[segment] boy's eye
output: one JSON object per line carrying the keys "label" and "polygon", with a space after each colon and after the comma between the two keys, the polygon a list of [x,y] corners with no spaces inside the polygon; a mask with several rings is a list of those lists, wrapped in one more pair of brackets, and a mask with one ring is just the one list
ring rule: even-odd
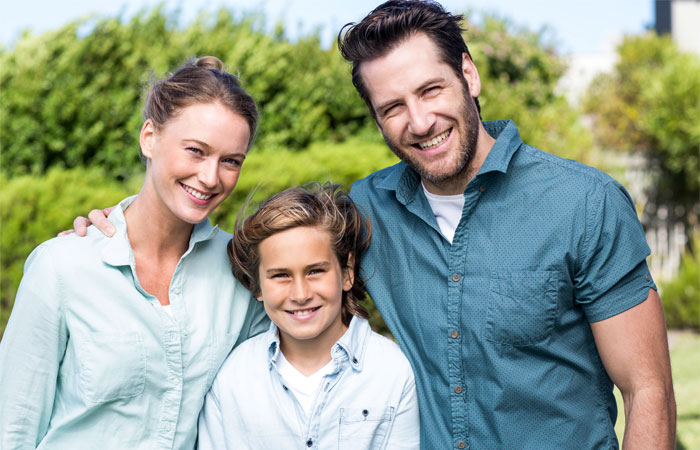
{"label": "boy's eye", "polygon": [[271,278],[276,279],[274,278],[281,279],[286,278],[289,276],[285,273],[276,273],[271,276]]}
{"label": "boy's eye", "polygon": [[310,275],[319,274],[324,273],[325,271],[324,269],[318,268],[314,268],[316,269],[311,269],[309,272]]}

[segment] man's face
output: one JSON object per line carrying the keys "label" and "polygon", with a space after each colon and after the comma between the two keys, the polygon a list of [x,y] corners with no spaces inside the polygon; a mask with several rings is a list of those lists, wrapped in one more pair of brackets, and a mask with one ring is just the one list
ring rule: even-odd
{"label": "man's face", "polygon": [[471,92],[467,84],[468,76],[458,77],[454,70],[441,60],[438,49],[427,35],[420,33],[408,38],[387,54],[376,59],[362,63],[360,73],[368,90],[379,128],[392,151],[408,165],[418,172],[429,190],[436,193],[451,193],[447,187],[453,185],[456,179],[466,179],[468,169],[475,152],[480,120],[472,96],[479,95]]}

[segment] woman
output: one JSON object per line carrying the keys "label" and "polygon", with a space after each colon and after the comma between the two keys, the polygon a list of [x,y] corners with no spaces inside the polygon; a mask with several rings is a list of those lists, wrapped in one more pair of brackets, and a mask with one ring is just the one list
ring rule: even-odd
{"label": "woman", "polygon": [[225,246],[232,236],[210,225],[206,217],[232,192],[255,131],[258,117],[255,103],[217,58],[206,57],[190,61],[168,78],[153,85],[148,94],[139,144],[147,165],[144,184],[140,194],[122,201],[109,217],[118,232],[111,239],[92,229],[84,239],[66,235],[43,243],[29,256],[0,350],[0,448],[48,448],[191,449],[195,444],[197,417],[216,371],[235,343],[267,327],[262,309],[231,275]]}
{"label": "woman", "polygon": [[366,312],[359,302],[367,296],[357,263],[370,243],[371,229],[353,203],[336,185],[313,183],[302,188],[292,188],[273,196],[248,218],[238,222],[229,250],[234,276],[256,296],[273,322],[268,331],[245,342],[228,357],[218,374],[206,399],[199,423],[199,450],[273,450],[291,448],[372,450],[419,448],[419,415],[414,377],[408,361],[394,342],[371,331]]}

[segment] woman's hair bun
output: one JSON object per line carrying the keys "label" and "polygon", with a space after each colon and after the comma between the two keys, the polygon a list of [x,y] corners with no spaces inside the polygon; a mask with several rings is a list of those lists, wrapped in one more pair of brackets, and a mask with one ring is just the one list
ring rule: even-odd
{"label": "woman's hair bun", "polygon": [[195,59],[197,60],[194,63],[195,66],[212,70],[223,72],[223,62],[218,58],[214,56],[206,56]]}

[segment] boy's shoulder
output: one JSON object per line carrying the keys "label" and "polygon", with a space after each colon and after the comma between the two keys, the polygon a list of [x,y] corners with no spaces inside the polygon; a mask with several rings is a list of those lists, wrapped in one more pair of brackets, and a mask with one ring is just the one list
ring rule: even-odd
{"label": "boy's shoulder", "polygon": [[269,345],[270,343],[269,331],[267,331],[244,341],[231,352],[224,361],[216,377],[219,379],[229,379],[254,378],[258,376],[256,373],[260,368],[266,369],[269,363],[268,356]]}
{"label": "boy's shoulder", "polygon": [[411,366],[407,358],[401,350],[398,344],[392,340],[373,331],[368,335],[368,344],[366,350],[366,368],[371,368],[372,371],[391,372],[413,378],[413,374]]}

